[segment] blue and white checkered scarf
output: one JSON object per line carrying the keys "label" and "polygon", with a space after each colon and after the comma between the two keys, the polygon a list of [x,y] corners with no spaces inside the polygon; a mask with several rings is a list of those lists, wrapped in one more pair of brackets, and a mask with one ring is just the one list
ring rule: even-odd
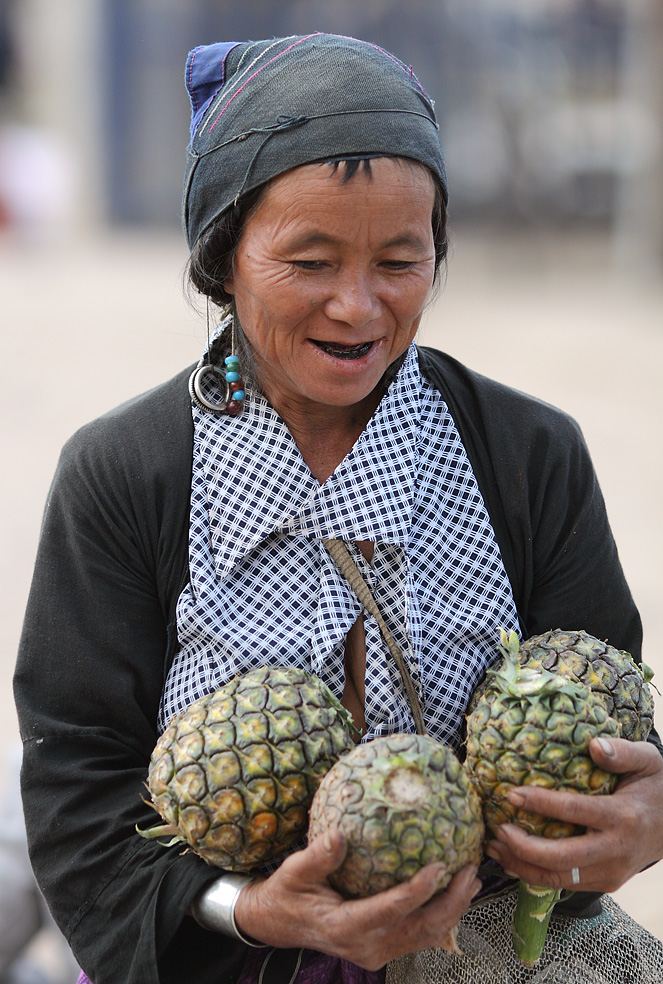
{"label": "blue and white checkered scarf", "polygon": [[[412,344],[394,382],[351,451],[322,485],[313,477],[283,420],[260,394],[248,397],[241,417],[215,416],[193,407],[195,429],[189,549],[190,579],[178,602],[177,627],[180,647],[167,678],[160,710],[160,728],[193,701],[257,665],[295,664],[315,673],[340,697],[344,686],[344,643],[348,632],[361,613],[361,606],[321,544],[321,537],[348,540],[386,622],[408,662],[430,735],[458,748],[467,701],[488,665],[495,660],[499,626],[518,629],[514,599],[488,515],[456,426],[440,394],[420,375],[416,347]],[[365,739],[415,728],[398,671],[374,619],[366,614]],[[370,565],[353,544],[358,539],[376,543]]]}

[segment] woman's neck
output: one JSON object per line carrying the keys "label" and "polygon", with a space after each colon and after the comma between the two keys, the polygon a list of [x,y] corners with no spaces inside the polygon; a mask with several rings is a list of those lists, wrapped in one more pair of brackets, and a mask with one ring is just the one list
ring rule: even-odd
{"label": "woman's neck", "polygon": [[381,394],[374,392],[367,399],[350,407],[318,406],[293,404],[287,405],[273,405],[285,422],[313,476],[322,484],[334,471],[350,451],[367,425],[380,401]]}

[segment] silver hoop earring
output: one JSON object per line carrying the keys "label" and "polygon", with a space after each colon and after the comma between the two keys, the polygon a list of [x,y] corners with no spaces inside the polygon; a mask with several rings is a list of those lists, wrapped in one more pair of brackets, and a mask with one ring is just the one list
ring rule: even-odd
{"label": "silver hoop earring", "polygon": [[[231,354],[225,358],[225,370],[218,368],[209,361],[211,348],[210,333],[209,296],[207,302],[207,329],[208,343],[205,362],[194,369],[189,378],[188,389],[192,401],[199,409],[219,415],[224,413],[230,416],[236,416],[241,415],[246,394],[241,376],[239,361],[235,351],[235,321],[233,316],[230,326],[231,332]],[[203,377],[210,372],[215,373],[222,390],[225,384],[225,391],[223,401],[214,404],[204,396],[201,385]]]}
{"label": "silver hoop earring", "polygon": [[[188,388],[191,399],[201,410],[219,414],[225,413],[230,399],[230,384],[224,372],[212,364],[205,364],[194,369],[189,378]],[[223,401],[218,403],[213,403],[204,396],[201,390],[201,382],[204,376],[210,372],[216,374],[220,384],[225,384],[225,395]]]}

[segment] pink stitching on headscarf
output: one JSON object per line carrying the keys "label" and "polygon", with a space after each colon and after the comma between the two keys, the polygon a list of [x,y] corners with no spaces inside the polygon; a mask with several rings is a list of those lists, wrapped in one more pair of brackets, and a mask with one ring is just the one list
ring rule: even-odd
{"label": "pink stitching on headscarf", "polygon": [[[396,64],[400,68],[407,73],[407,68],[401,64],[396,58],[387,51],[376,45],[350,36],[339,36],[349,40],[357,41],[366,45],[382,53]],[[412,74],[412,66],[410,66],[410,74],[426,98],[430,100],[425,90],[417,78]]]}
{"label": "pink stitching on headscarf", "polygon": [[249,82],[270,64],[285,54],[299,44],[315,36],[319,36],[322,32],[315,32],[310,35],[301,38],[272,58],[252,74],[230,98],[221,110],[209,128],[210,134],[217,123],[230,104]]}

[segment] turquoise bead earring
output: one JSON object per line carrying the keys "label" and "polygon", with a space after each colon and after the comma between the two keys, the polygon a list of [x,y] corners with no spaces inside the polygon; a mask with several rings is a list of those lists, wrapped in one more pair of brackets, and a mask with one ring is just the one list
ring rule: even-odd
{"label": "turquoise bead earring", "polygon": [[[243,404],[246,396],[238,358],[235,354],[235,326],[233,317],[231,332],[231,354],[225,358],[225,393],[223,401],[218,403],[212,403],[203,393],[201,387],[201,379],[210,372],[217,376],[220,385],[223,371],[209,362],[195,368],[189,379],[189,392],[192,400],[199,408],[219,415],[225,413],[231,416],[238,416],[243,411]],[[209,343],[207,356],[209,360]]]}
{"label": "turquoise bead earring", "polygon": [[[239,369],[239,361],[236,355],[232,354],[225,358],[226,371],[225,376],[227,387],[227,393],[226,412],[232,416],[237,416],[242,412],[245,395],[244,386]],[[233,325],[233,343],[234,341],[234,323]]]}

